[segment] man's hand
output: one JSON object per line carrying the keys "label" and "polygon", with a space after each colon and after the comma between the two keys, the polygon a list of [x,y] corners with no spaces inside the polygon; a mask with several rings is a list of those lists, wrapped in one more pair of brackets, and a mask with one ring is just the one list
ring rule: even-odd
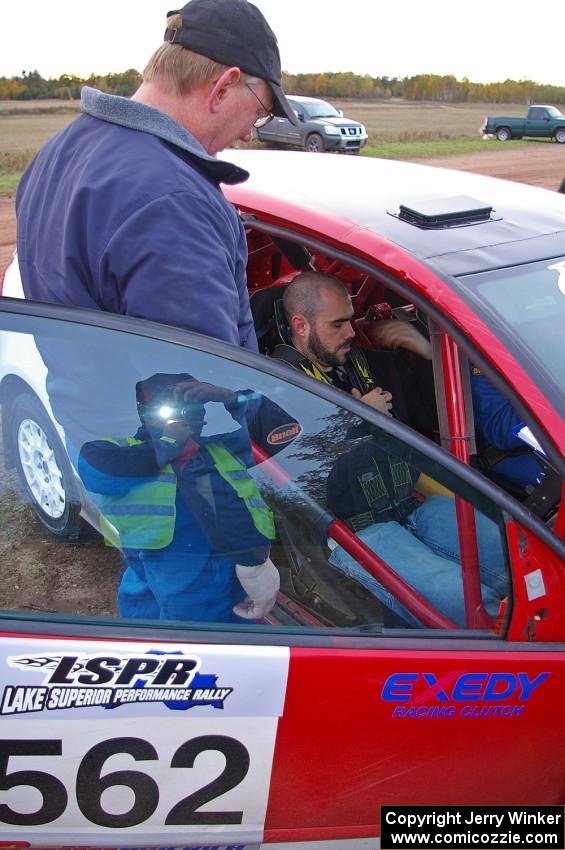
{"label": "man's hand", "polygon": [[205,382],[193,380],[180,382],[173,388],[173,397],[175,401],[196,404],[204,404],[207,402],[217,402],[230,403],[234,401],[236,397],[236,393],[228,389]]}
{"label": "man's hand", "polygon": [[389,391],[385,391],[378,387],[363,396],[358,389],[354,388],[351,390],[351,394],[357,399],[367,404],[385,415],[392,416],[392,395]]}
{"label": "man's hand", "polygon": [[366,334],[377,347],[395,349],[404,348],[415,353],[424,359],[431,360],[432,356],[430,343],[417,329],[412,323],[392,318],[370,323],[366,330]]}
{"label": "man's hand", "polygon": [[243,618],[253,620],[263,618],[273,608],[280,585],[280,575],[271,560],[267,559],[264,563],[254,566],[236,565],[236,575],[247,595],[246,599],[232,608],[234,613]]}

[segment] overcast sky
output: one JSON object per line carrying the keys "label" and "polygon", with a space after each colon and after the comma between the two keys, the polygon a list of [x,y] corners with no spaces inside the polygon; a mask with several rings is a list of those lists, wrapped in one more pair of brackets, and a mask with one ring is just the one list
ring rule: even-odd
{"label": "overcast sky", "polygon": [[[565,4],[562,0],[539,0],[526,6],[513,0],[473,0],[464,4],[455,0],[305,0],[255,0],[278,37],[283,69],[291,73],[305,72],[346,71],[374,76],[405,77],[419,73],[452,74],[478,82],[528,78],[539,82],[565,86],[565,65],[563,43]],[[38,70],[45,79],[67,73],[84,77],[134,68],[141,71],[162,38],[166,14],[176,0],[108,0],[10,0],[5,0],[0,6],[0,76],[20,76],[22,71]]]}

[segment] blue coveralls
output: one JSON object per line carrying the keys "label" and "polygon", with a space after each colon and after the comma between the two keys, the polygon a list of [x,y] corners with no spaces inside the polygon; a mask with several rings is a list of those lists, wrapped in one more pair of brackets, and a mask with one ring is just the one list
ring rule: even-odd
{"label": "blue coveralls", "polygon": [[493,465],[490,470],[496,474],[502,476],[523,489],[529,486],[535,486],[541,482],[543,471],[539,462],[532,452],[513,453],[512,450],[524,449],[524,443],[512,433],[512,429],[521,423],[521,419],[507,399],[485,378],[477,367],[473,366],[471,370],[471,384],[475,422],[478,432],[495,448],[508,450],[508,455]]}
{"label": "blue coveralls", "polygon": [[[118,598],[120,614],[125,617],[210,622],[239,621],[232,608],[246,596],[235,574],[235,564],[251,565],[260,563],[268,557],[275,526],[265,518],[270,514],[246,468],[253,465],[247,420],[265,400],[241,393],[237,402],[226,407],[241,427],[231,433],[197,438],[188,454],[185,446],[165,438],[145,425],[129,441],[97,440],[83,446],[78,463],[79,474],[89,490],[101,496],[101,513],[111,515],[120,499],[147,484],[164,487],[158,478],[169,470],[174,492],[174,510],[169,498],[157,499],[152,510],[162,510],[162,526],[167,543],[157,542],[150,547],[136,546],[136,534],[124,534],[120,545],[126,566],[120,584]],[[234,474],[237,487],[244,486],[255,493],[246,502],[221,472],[222,464],[214,461],[210,450],[222,452],[241,467]]]}

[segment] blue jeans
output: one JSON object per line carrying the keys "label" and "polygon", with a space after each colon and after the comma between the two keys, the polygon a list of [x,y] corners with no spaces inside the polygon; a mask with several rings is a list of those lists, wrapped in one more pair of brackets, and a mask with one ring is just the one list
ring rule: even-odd
{"label": "blue jeans", "polygon": [[[408,516],[407,528],[394,521],[375,524],[359,532],[358,536],[416,591],[447,617],[460,626],[465,627],[465,609],[454,498],[434,494]],[[495,616],[498,611],[501,598],[508,593],[509,586],[500,531],[494,522],[475,511],[483,603],[488,613]],[[385,605],[412,625],[422,625],[387,589],[339,545],[332,553],[329,560],[332,565],[361,584]]]}

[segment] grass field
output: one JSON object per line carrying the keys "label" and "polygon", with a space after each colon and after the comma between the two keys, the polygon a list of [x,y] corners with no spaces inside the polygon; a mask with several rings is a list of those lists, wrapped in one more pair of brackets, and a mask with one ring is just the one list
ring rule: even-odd
{"label": "grass field", "polygon": [[[332,103],[346,115],[365,124],[369,135],[369,143],[363,154],[393,158],[409,158],[439,156],[493,149],[499,142],[481,139],[480,130],[487,114],[525,115],[525,105],[475,104],[450,104],[396,100],[368,102],[364,101],[332,99]],[[53,135],[72,121],[79,112],[78,102],[50,101],[0,101],[0,192],[5,193],[14,191],[22,171],[39,147]],[[512,148],[526,146],[527,142],[513,141]]]}
{"label": "grass field", "polygon": [[[481,130],[487,115],[497,115],[523,116],[526,112],[525,105],[491,104],[446,104],[434,102],[414,102],[394,99],[386,101],[332,100],[336,108],[342,109],[345,115],[361,122],[366,126],[370,141],[363,154],[388,158],[411,158],[473,153],[496,148],[498,144],[493,138],[482,139]],[[512,141],[512,149],[528,144]]]}
{"label": "grass field", "polygon": [[415,102],[396,99],[392,100],[367,102],[356,100],[331,101],[337,108],[342,109],[345,115],[362,122],[366,126],[369,136],[369,142],[387,142],[426,141],[456,138],[480,139],[480,132],[487,115],[525,116],[528,107],[520,105],[472,103],[468,104],[463,103],[447,104],[435,102]]}
{"label": "grass field", "polygon": [[73,120],[80,112],[78,102],[48,101],[0,101],[0,194],[14,191],[21,173],[36,152],[48,139]]}

